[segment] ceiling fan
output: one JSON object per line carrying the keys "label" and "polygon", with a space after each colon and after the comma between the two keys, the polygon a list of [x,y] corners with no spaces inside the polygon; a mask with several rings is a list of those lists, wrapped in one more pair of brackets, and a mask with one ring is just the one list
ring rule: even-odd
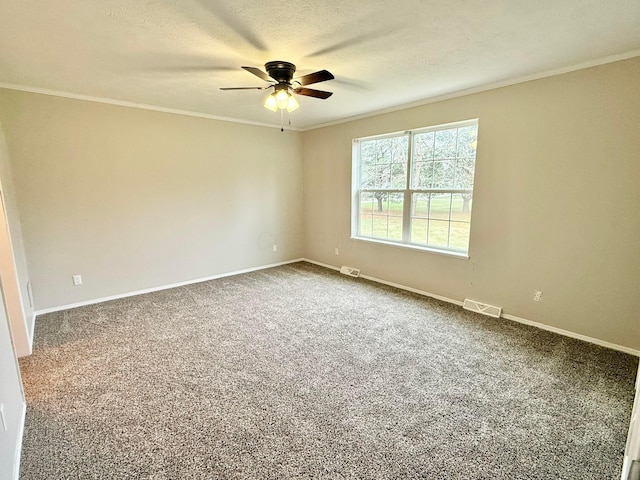
{"label": "ceiling fan", "polygon": [[286,110],[290,112],[298,108],[299,104],[292,94],[303,95],[323,99],[329,98],[333,93],[330,92],[307,88],[304,86],[336,78],[327,70],[322,70],[293,79],[296,68],[294,64],[284,61],[270,61],[265,64],[266,73],[255,67],[245,66],[241,67],[270,84],[262,87],[221,87],[220,90],[265,90],[273,87],[274,91],[267,97],[264,107],[275,112],[279,109]]}

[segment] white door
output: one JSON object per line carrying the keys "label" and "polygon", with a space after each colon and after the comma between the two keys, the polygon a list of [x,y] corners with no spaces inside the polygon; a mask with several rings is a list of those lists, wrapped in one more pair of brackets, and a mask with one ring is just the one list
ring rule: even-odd
{"label": "white door", "polygon": [[623,469],[621,480],[640,480],[640,368],[639,366],[638,375],[636,381],[636,390],[631,422],[629,430],[629,434],[626,445]]}
{"label": "white door", "polygon": [[9,324],[15,351],[18,357],[22,357],[31,353],[31,343],[24,312],[22,300],[18,282],[17,272],[3,198],[2,192],[0,189],[0,277]]}

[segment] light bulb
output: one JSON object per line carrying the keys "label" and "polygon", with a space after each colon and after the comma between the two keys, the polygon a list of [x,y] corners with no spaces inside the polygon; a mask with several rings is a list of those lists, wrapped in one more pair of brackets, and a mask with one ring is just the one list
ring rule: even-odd
{"label": "light bulb", "polygon": [[274,112],[276,112],[278,108],[278,104],[275,93],[271,93],[266,99],[264,105],[264,107]]}
{"label": "light bulb", "polygon": [[277,101],[277,108],[282,109],[286,109],[288,105],[288,101],[290,97],[289,92],[285,89],[281,89],[276,92],[275,97]]}
{"label": "light bulb", "polygon": [[299,104],[293,95],[290,95],[288,99],[287,106],[287,112],[291,112],[295,110],[299,107]]}

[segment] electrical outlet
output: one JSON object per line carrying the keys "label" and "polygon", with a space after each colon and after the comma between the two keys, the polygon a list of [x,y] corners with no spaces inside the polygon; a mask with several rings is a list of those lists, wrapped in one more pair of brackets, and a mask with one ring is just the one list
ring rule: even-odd
{"label": "electrical outlet", "polygon": [[277,252],[278,249],[277,244],[273,244],[272,250],[274,251],[272,252]]}
{"label": "electrical outlet", "polygon": [[73,275],[72,277],[74,286],[78,286],[83,284],[81,275]]}
{"label": "electrical outlet", "polygon": [[335,251],[335,255],[338,256],[339,254],[339,250],[336,246]]}
{"label": "electrical outlet", "polygon": [[536,302],[542,302],[543,291],[535,291],[534,293],[533,300]]}

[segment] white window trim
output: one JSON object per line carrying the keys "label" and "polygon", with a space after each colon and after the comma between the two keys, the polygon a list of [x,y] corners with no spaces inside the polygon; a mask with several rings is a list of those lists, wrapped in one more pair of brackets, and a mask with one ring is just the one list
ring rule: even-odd
{"label": "white window trim", "polygon": [[392,189],[384,190],[393,193],[401,193],[405,194],[404,203],[412,201],[408,198],[414,193],[430,193],[437,191],[444,193],[459,193],[468,192],[468,189],[411,189],[411,166],[413,142],[414,135],[453,128],[458,128],[471,125],[479,125],[479,118],[467,120],[396,132],[357,138],[352,140],[352,179],[351,192],[352,196],[351,215],[351,239],[385,245],[406,248],[459,258],[468,259],[470,244],[466,251],[446,248],[442,249],[433,246],[421,245],[409,242],[411,223],[411,208],[403,208],[403,241],[398,241],[362,236],[358,234],[360,227],[359,223],[360,219],[360,193],[370,191],[378,191],[381,189],[360,189],[360,144],[365,141],[397,137],[403,135],[409,136],[407,162],[407,181],[405,189]]}
{"label": "white window trim", "polygon": [[376,244],[382,244],[386,246],[397,247],[406,249],[422,251],[434,254],[447,256],[467,260],[470,258],[469,254],[462,251],[448,250],[444,250],[426,246],[421,246],[417,244],[407,243],[403,243],[368,237],[350,236],[351,240],[359,241]]}

